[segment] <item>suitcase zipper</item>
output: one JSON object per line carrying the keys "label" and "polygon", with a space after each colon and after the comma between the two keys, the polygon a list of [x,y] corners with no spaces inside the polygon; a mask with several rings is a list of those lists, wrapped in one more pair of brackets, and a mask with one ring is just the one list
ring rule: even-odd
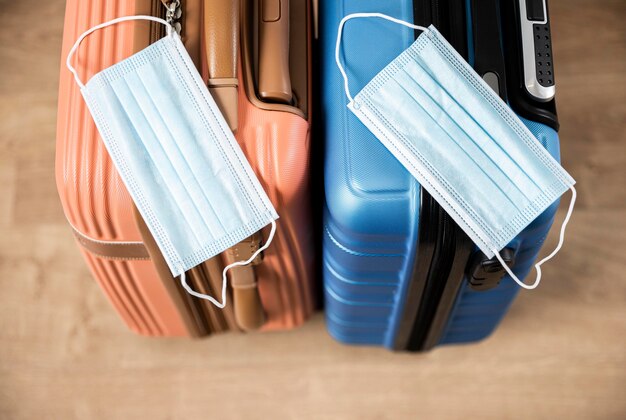
{"label": "suitcase zipper", "polygon": [[[222,311],[218,310],[208,303],[188,296],[186,292],[180,289],[184,299],[187,301],[190,311],[193,313],[199,328],[205,334],[210,334],[236,328],[232,323],[228,321],[226,315]],[[181,0],[156,0],[153,4],[156,9],[154,15],[162,18],[172,25],[175,31],[180,35],[183,29],[184,14],[183,10],[184,2]],[[221,282],[221,268],[216,271],[214,266],[204,263],[188,271],[189,276],[189,280],[193,285],[193,287],[205,294],[216,295],[218,292],[210,280],[212,276],[218,276]],[[152,43],[165,36],[165,31],[162,25],[154,26]]]}
{"label": "suitcase zipper", "polygon": [[[178,34],[180,34],[182,29],[182,0],[153,0],[151,10],[151,15],[165,20],[172,25]],[[150,39],[150,43],[154,43],[160,39],[165,35],[165,29],[163,25],[153,22],[151,24]]]}
{"label": "suitcase zipper", "polygon": [[[433,198],[422,187],[419,228],[420,235],[416,249],[415,265],[405,305],[403,318],[395,340],[394,348],[414,351],[422,351],[430,349],[438,343],[464,277],[465,266],[470,255],[473,245],[467,236]],[[452,41],[461,54],[466,55],[466,38],[459,35],[458,27],[459,17],[458,8],[462,12],[465,6],[463,0],[414,0],[414,22],[424,25],[434,24]],[[443,15],[450,16],[453,24],[449,25],[441,20]]]}
{"label": "suitcase zipper", "polygon": [[165,12],[164,19],[173,26],[177,33],[180,35],[182,27],[182,13],[181,0],[161,0],[161,2],[165,8]]}

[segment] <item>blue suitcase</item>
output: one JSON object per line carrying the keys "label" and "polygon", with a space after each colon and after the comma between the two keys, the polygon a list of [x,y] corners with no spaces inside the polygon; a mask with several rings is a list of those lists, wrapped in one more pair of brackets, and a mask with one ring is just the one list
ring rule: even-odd
{"label": "blue suitcase", "polygon": [[[323,244],[323,272],[327,327],[331,336],[344,343],[383,346],[395,350],[423,351],[442,344],[471,342],[483,339],[492,333],[508,310],[519,289],[497,261],[487,259],[443,210],[347,108],[341,77],[334,60],[337,26],[343,16],[356,12],[379,12],[422,25],[434,24],[459,52],[522,119],[529,129],[555,158],[559,159],[558,121],[556,115],[549,25],[545,0],[326,0],[320,2],[320,53],[322,97],[321,104],[322,134],[325,138],[325,198]],[[357,19],[349,22],[344,30],[341,52],[351,84],[350,92],[357,92],[388,63],[413,42],[419,33],[380,19]],[[521,280],[527,276],[551,226],[559,203],[555,203],[501,252],[506,262]]]}

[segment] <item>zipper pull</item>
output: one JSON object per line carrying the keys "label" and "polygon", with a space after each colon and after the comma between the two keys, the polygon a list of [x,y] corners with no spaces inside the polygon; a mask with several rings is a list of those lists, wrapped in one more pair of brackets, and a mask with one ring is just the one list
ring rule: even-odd
{"label": "zipper pull", "polygon": [[181,4],[181,0],[161,0],[161,2],[166,9],[165,20],[172,25],[175,31],[180,35],[182,27],[181,23],[182,11]]}

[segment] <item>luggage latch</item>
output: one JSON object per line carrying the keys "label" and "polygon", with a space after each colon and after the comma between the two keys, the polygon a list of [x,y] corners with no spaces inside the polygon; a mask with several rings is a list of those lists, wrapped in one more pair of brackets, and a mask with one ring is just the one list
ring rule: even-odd
{"label": "luggage latch", "polygon": [[[507,273],[495,256],[490,259],[483,253],[478,250],[470,260],[466,271],[468,280],[473,290],[480,291],[484,291],[489,290],[498,286],[502,278]],[[512,268],[515,261],[515,251],[511,248],[504,248],[500,253],[501,257],[506,262],[508,267]]]}

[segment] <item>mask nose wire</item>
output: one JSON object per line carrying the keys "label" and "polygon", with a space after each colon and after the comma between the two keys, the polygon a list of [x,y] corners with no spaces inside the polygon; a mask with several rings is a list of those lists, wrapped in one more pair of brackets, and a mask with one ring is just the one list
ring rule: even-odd
{"label": "mask nose wire", "polygon": [[381,18],[416,30],[420,30],[424,32],[428,32],[428,28],[410,23],[381,13],[353,13],[343,17],[339,23],[338,27],[335,51],[335,60],[344,81],[344,87],[345,93],[350,102],[352,102],[353,98],[350,93],[347,73],[342,65],[339,52],[342,38],[343,28],[346,22],[352,19],[359,18]]}
{"label": "mask nose wire", "polygon": [[101,29],[121,22],[139,20],[144,20],[153,21],[165,25],[167,29],[167,34],[168,36],[172,35],[173,31],[172,25],[163,19],[157,17],[145,15],[138,15],[134,16],[125,16],[117,18],[111,20],[97,25],[89,29],[81,34],[72,47],[69,52],[66,61],[66,66],[73,75],[76,82],[82,90],[85,86],[78,75],[77,71],[72,65],[71,61],[73,56],[80,45],[85,38],[94,32]]}
{"label": "mask nose wire", "polygon": [[541,265],[554,257],[560,250],[564,242],[564,238],[566,227],[571,217],[577,196],[576,189],[572,186],[570,189],[572,193],[570,204],[566,215],[561,227],[559,241],[555,249],[551,253],[536,264],[535,267],[537,274],[535,281],[531,284],[527,284],[523,282],[517,277],[503,260],[498,251],[494,249],[495,255],[510,277],[521,287],[528,290],[534,289],[539,285],[542,276]]}
{"label": "mask nose wire", "polygon": [[228,265],[224,269],[222,273],[221,303],[211,296],[194,291],[187,283],[184,269],[180,276],[180,281],[182,286],[190,295],[207,300],[214,304],[217,307],[221,309],[225,307],[227,302],[227,298],[226,294],[227,290],[227,273],[232,267],[243,266],[250,264],[258,255],[269,247],[273,240],[276,232],[276,220],[271,220],[271,231],[264,245],[254,252],[250,258],[244,261],[238,261]]}

